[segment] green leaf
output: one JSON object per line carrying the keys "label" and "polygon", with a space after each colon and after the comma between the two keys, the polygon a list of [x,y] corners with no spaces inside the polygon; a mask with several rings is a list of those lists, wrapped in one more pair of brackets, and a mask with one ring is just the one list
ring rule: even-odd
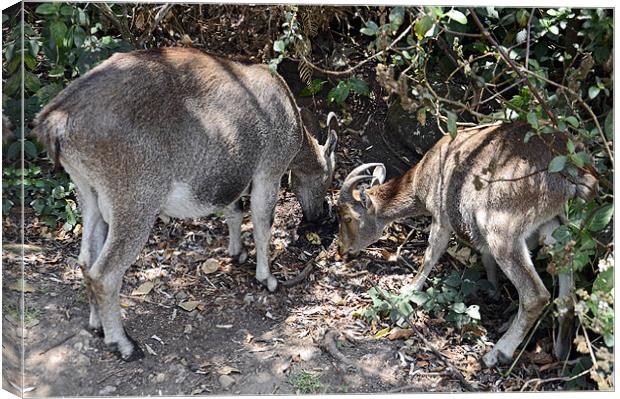
{"label": "green leaf", "polygon": [[400,27],[404,20],[404,7],[400,6],[392,8],[392,9],[389,15],[390,27],[393,31],[397,30]]}
{"label": "green leaf", "polygon": [[566,146],[569,153],[574,153],[575,151],[575,146],[572,140],[570,139],[568,139]]}
{"label": "green leaf", "polygon": [[64,76],[65,70],[64,66],[60,65],[56,65],[50,69],[48,73],[48,76],[52,78],[55,77],[59,77]]}
{"label": "green leaf", "polygon": [[285,52],[286,48],[284,41],[280,40],[276,40],[273,45],[273,47],[274,51],[282,53]]}
{"label": "green leaf", "polygon": [[51,39],[55,43],[57,47],[60,47],[65,36],[67,31],[67,28],[64,22],[56,20],[51,23],[50,28]]}
{"label": "green leaf", "polygon": [[422,40],[425,36],[428,31],[432,28],[434,24],[432,19],[429,16],[425,15],[423,17],[416,22],[414,27],[414,31],[418,40]]}
{"label": "green leaf", "polygon": [[535,112],[529,112],[527,115],[527,120],[530,125],[535,129],[537,129],[539,128],[538,117]]}
{"label": "green leaf", "polygon": [[41,15],[50,15],[54,14],[58,11],[58,7],[57,4],[51,3],[45,3],[40,5],[35,9],[35,13]]}
{"label": "green leaf", "polygon": [[473,319],[478,320],[482,319],[479,311],[479,306],[477,305],[472,305],[468,307],[465,313]]}
{"label": "green leaf", "polygon": [[449,111],[447,113],[448,122],[447,120],[448,130],[450,134],[453,139],[456,137],[457,133],[457,127],[456,123],[457,119],[457,115]]}
{"label": "green leaf", "polygon": [[330,90],[327,97],[328,101],[333,102],[340,105],[344,103],[347,98],[349,94],[350,88],[348,84],[344,81],[340,81],[337,86]]}
{"label": "green leaf", "polygon": [[320,92],[323,86],[327,81],[316,79],[312,80],[310,84],[302,89],[299,95],[302,96],[312,96]]}
{"label": "green leaf", "polygon": [[34,143],[30,141],[26,140],[24,142],[24,154],[33,159],[37,157],[38,153],[37,149]]}
{"label": "green leaf", "polygon": [[597,210],[593,216],[591,221],[589,225],[589,229],[594,232],[599,231],[606,227],[612,219],[614,210],[614,204],[608,204]]}
{"label": "green leaf", "polygon": [[608,140],[613,140],[613,131],[614,133],[613,126],[613,107],[609,112],[604,122],[604,131],[605,135]]}
{"label": "green leaf", "polygon": [[74,9],[72,6],[68,5],[62,5],[60,9],[60,14],[64,16],[70,16],[73,14],[74,10]]}
{"label": "green leaf", "polygon": [[528,131],[525,136],[524,139],[524,143],[528,143],[532,136],[536,135],[536,133],[532,131]]}
{"label": "green leaf", "polygon": [[610,292],[614,286],[614,267],[610,267],[604,271],[599,273],[596,278],[594,282],[592,291]]}
{"label": "green leaf", "polygon": [[549,164],[548,171],[552,173],[561,171],[564,169],[567,159],[568,158],[564,155],[560,155],[553,158]]}
{"label": "green leaf", "polygon": [[454,20],[459,23],[465,25],[467,24],[467,19],[465,15],[461,12],[457,10],[453,9],[444,14],[445,17],[446,15],[449,19]]}
{"label": "green leaf", "polygon": [[519,9],[516,14],[517,23],[518,23],[520,27],[524,27],[527,25],[529,18],[529,12],[524,9]]}
{"label": "green leaf", "polygon": [[374,36],[379,32],[379,28],[377,24],[373,21],[369,21],[368,23],[367,21],[366,27],[360,29],[360,33],[361,33],[368,36]]}
{"label": "green leaf", "polygon": [[368,96],[370,94],[370,90],[368,86],[365,81],[355,77],[351,77],[348,81],[349,86],[351,90],[352,91],[356,93],[364,96]]}
{"label": "green leaf", "polygon": [[588,91],[588,97],[591,99],[595,99],[593,98],[597,97],[601,90],[598,86],[590,86],[589,90]]}
{"label": "green leaf", "polygon": [[455,313],[462,314],[466,312],[467,310],[467,308],[465,304],[461,302],[459,302],[454,304],[450,307]]}
{"label": "green leaf", "polygon": [[579,124],[579,122],[577,118],[573,116],[568,116],[570,117],[565,118],[565,122],[569,124],[570,125],[574,128],[578,128]]}
{"label": "green leaf", "polygon": [[605,332],[603,336],[604,340],[606,346],[611,348],[612,347],[614,346],[614,334],[610,332]]}

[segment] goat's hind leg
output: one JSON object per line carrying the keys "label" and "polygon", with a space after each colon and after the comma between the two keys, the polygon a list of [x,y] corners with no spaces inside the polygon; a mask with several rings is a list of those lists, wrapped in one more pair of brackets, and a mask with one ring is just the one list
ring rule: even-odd
{"label": "goat's hind leg", "polygon": [[490,252],[494,257],[501,269],[518,291],[519,299],[519,306],[517,315],[506,333],[501,337],[492,350],[483,356],[483,364],[487,367],[495,366],[498,362],[505,363],[510,361],[517,347],[521,344],[527,333],[541,314],[550,297],[549,293],[537,273],[532,263],[524,237],[518,237],[512,240],[506,238],[516,236],[510,232],[504,232],[486,237]]}
{"label": "goat's hind leg", "polygon": [[[96,191],[79,175],[73,174],[72,179],[77,186],[78,200],[82,215],[82,222],[83,226],[80,253],[78,259],[78,263],[84,275],[92,267],[99,255],[107,237],[108,225],[103,219],[101,212],[98,205],[98,197]],[[89,300],[90,308],[90,313],[88,327],[97,335],[103,336],[96,299],[87,280],[85,280],[85,289]]]}
{"label": "goat's hind leg", "polygon": [[141,202],[137,201],[110,204],[106,208],[110,210],[108,236],[99,256],[90,269],[85,273],[85,279],[96,299],[99,315],[104,333],[104,343],[112,349],[118,351],[122,359],[128,361],[143,357],[143,352],[135,342],[126,333],[122,324],[119,297],[123,276],[126,270],[135,260],[145,243],[158,213],[158,204],[149,204],[148,200]]}

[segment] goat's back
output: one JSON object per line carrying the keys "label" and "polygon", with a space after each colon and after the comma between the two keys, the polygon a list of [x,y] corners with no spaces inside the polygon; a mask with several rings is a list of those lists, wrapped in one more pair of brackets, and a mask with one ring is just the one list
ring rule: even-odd
{"label": "goat's back", "polygon": [[525,134],[529,129],[527,124],[515,123],[459,132],[455,139],[443,137],[418,165],[418,187],[426,187],[425,202],[432,214],[445,216],[458,234],[478,244],[483,244],[485,232],[480,230],[492,225],[512,225],[512,230],[526,234],[537,226],[562,212],[565,201],[578,193],[576,184],[585,177],[573,178],[564,173],[550,173],[547,167],[555,155],[566,153],[566,136],[558,133],[532,137],[528,143],[524,143]]}
{"label": "goat's back", "polygon": [[270,165],[286,168],[302,145],[302,125],[300,115],[289,89],[279,76],[271,74],[265,66],[244,64],[213,56],[194,49],[170,48],[116,54],[71,84],[40,112],[35,121],[35,132],[47,146],[51,157],[56,153],[64,167],[83,170],[92,179],[109,184],[135,184],[137,180],[151,180],[151,184],[169,184],[172,180],[186,182],[200,191],[209,191],[214,184],[222,186],[215,198],[205,198],[207,202],[222,203],[238,194],[236,185],[245,188],[257,170],[268,174]]}

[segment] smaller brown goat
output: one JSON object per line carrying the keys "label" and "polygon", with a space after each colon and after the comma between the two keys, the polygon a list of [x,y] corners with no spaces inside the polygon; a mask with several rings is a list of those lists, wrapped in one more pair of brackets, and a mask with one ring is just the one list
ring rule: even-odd
{"label": "smaller brown goat", "polygon": [[[532,138],[528,144],[523,141],[527,125],[515,123],[476,128],[460,131],[456,138],[444,137],[426,154],[421,161],[402,176],[384,183],[385,167],[381,164],[365,164],[354,169],[344,181],[339,198],[339,249],[341,253],[355,253],[379,239],[386,225],[401,218],[425,215],[432,216],[429,240],[422,267],[413,281],[412,289],[420,290],[433,267],[445,251],[452,232],[468,241],[482,253],[485,266],[490,275],[494,272],[495,261],[517,290],[519,295],[519,311],[508,330],[482,359],[484,365],[490,367],[509,360],[550,299],[550,295],[533,266],[526,241],[537,233],[549,244],[550,234],[558,224],[558,216],[562,216],[565,201],[576,196],[588,199],[596,191],[597,181],[591,174],[582,174],[577,177],[548,171],[548,165],[555,155],[566,151],[566,137],[559,133]],[[554,350],[559,359],[567,355],[572,331],[572,275],[567,272],[559,277],[561,302],[566,304],[559,318],[560,327]],[[363,181],[370,182],[370,188],[358,187]],[[365,172],[374,167],[372,175]]]}

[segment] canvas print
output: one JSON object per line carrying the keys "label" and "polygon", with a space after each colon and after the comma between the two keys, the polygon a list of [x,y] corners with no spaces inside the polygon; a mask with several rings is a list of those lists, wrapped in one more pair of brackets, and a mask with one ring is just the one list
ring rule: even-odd
{"label": "canvas print", "polygon": [[530,8],[399,5],[347,5],[24,2],[2,10],[2,389],[20,397],[348,394],[576,391],[614,390],[614,234],[613,10],[608,8]]}

